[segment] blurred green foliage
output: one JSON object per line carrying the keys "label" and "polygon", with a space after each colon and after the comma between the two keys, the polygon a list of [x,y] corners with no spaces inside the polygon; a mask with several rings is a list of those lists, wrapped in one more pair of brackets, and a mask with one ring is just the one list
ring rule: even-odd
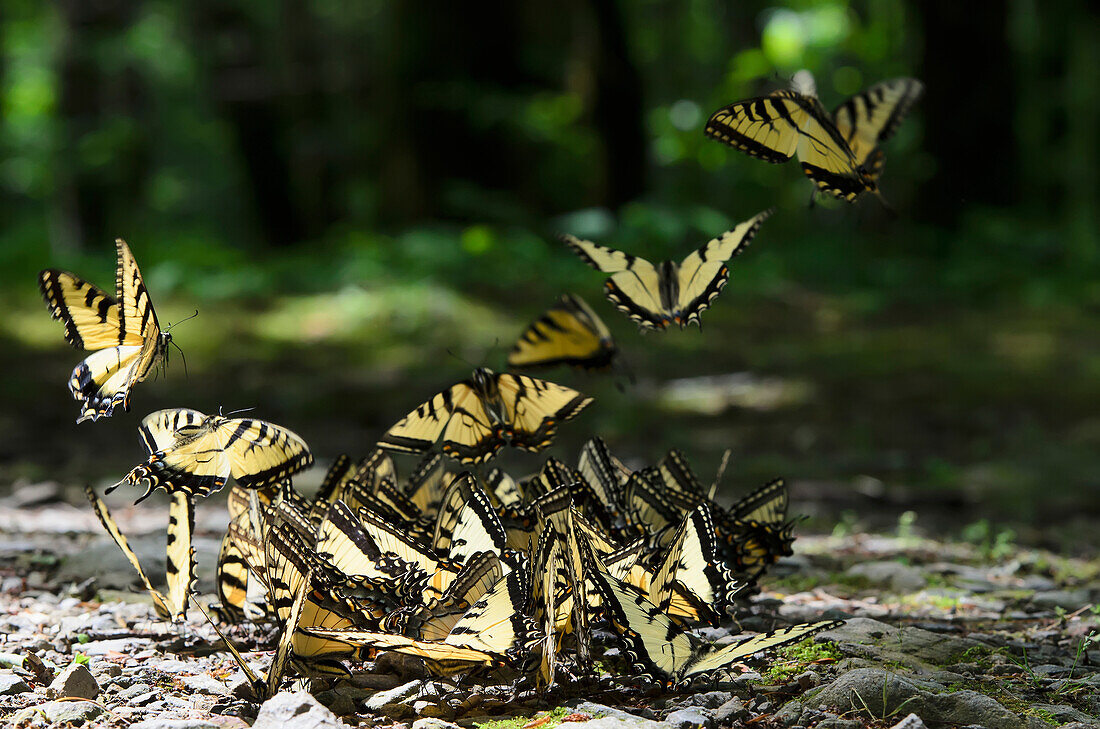
{"label": "blurred green foliage", "polygon": [[[980,50],[928,48],[926,34],[958,19],[945,3],[913,4],[895,0],[726,3],[719,0],[545,3],[467,10],[441,9],[424,2],[132,2],[54,4],[4,0],[0,34],[0,184],[3,188],[0,272],[22,290],[45,260],[109,274],[111,237],[126,236],[161,286],[225,298],[397,279],[429,279],[507,300],[523,271],[536,271],[541,295],[581,281],[583,274],[551,236],[559,230],[598,237],[646,255],[672,255],[771,204],[781,209],[742,277],[750,287],[790,282],[888,301],[946,296],[985,301],[993,294],[1040,304],[1069,297],[1100,298],[1095,282],[1096,84],[1075,82],[1097,47],[1066,18],[1026,0],[972,13],[967,21],[1014,62],[994,85],[981,76]],[[889,144],[885,190],[904,217],[891,223],[872,202],[806,212],[810,188],[793,165],[769,166],[704,139],[701,125],[716,107],[784,84],[799,67],[812,69],[827,107],[884,77],[915,74],[930,83],[928,97]],[[991,179],[980,154],[961,160],[924,130],[957,126],[960,113],[1011,129],[1012,180]],[[933,192],[947,177],[967,197],[947,200]],[[986,192],[995,183],[1013,187],[1007,199]],[[985,101],[1005,86],[1014,94]],[[933,83],[956,78],[951,89]]]}

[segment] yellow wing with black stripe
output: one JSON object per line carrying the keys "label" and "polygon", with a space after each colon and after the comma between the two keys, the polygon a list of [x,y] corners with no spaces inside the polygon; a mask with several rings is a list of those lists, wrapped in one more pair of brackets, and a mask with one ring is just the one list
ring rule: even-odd
{"label": "yellow wing with black stripe", "polygon": [[822,191],[852,202],[863,192],[876,190],[874,181],[865,175],[852,150],[832,119],[814,97],[783,90],[764,96],[737,102],[716,111],[707,122],[704,132],[707,136],[755,157],[774,163],[786,162],[797,155],[803,171]]}
{"label": "yellow wing with black stripe", "polygon": [[526,329],[514,345],[508,357],[508,367],[515,368],[547,367],[563,364],[590,370],[605,369],[610,366],[617,350],[610,332],[603,322],[582,298],[566,293],[560,299],[558,303],[549,309]]}
{"label": "yellow wing with black stripe", "polygon": [[865,167],[869,175],[876,180],[881,173],[884,157],[878,146],[891,137],[923,93],[924,87],[919,80],[911,78],[897,78],[878,83],[846,101],[834,110],[832,117],[839,132],[851,148],[857,162]]}

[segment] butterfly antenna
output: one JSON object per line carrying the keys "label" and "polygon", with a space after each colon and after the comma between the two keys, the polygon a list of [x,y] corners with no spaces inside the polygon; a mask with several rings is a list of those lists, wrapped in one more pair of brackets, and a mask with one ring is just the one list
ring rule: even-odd
{"label": "butterfly antenna", "polygon": [[171,331],[173,327],[196,317],[200,314],[197,308],[193,314],[179,321],[174,324],[169,324],[164,330],[166,333]]}
{"label": "butterfly antenna", "polygon": [[727,448],[724,452],[714,481],[712,485],[708,496],[709,500],[713,501],[717,490],[717,488],[723,477],[731,456],[731,449]]}
{"label": "butterfly antenna", "polygon": [[256,409],[255,406],[252,406],[231,411],[222,415],[222,410],[219,406],[219,415],[223,417],[230,417],[234,415],[243,413],[250,412]]}
{"label": "butterfly antenna", "polygon": [[185,372],[185,380],[188,376],[188,372],[185,354],[181,347],[173,341],[170,343],[180,352]]}
{"label": "butterfly antenna", "polygon": [[[208,622],[231,653],[252,685],[253,692],[262,691],[264,683],[244,660],[240,653],[218,626],[212,619],[202,602],[196,598],[193,602],[205,616]],[[257,696],[263,695],[256,692]]]}
{"label": "butterfly antenna", "polygon": [[450,349],[449,347],[445,350],[447,354],[459,361],[475,369],[478,369],[479,365],[474,364]]}

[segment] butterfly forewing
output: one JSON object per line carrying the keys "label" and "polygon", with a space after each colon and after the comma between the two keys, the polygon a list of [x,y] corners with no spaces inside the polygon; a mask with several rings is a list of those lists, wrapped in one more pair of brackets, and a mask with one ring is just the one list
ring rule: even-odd
{"label": "butterfly forewing", "polygon": [[871,158],[878,145],[889,139],[923,93],[923,84],[915,78],[898,78],[878,83],[840,105],[833,113],[833,118],[840,133],[848,143],[859,163],[872,168],[875,176],[880,172],[881,162]]}

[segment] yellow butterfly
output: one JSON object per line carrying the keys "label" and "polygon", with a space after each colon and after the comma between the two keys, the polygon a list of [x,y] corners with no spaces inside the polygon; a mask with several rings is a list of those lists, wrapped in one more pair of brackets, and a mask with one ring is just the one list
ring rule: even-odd
{"label": "yellow butterfly", "polygon": [[399,452],[424,453],[441,439],[443,454],[463,463],[482,463],[492,458],[506,444],[536,453],[551,444],[558,423],[569,420],[581,412],[593,400],[576,391],[553,383],[521,375],[498,374],[486,368],[477,368],[472,377],[434,396],[389,429],[378,443],[380,447]]}
{"label": "yellow butterfly", "polygon": [[195,410],[182,408],[157,411],[144,418],[139,431],[149,456],[146,462],[137,466],[118,484],[143,485],[148,489],[139,501],[159,487],[169,492],[184,491],[197,496],[205,496],[222,488],[231,476],[243,488],[260,488],[280,481],[312,464],[313,456],[304,440],[292,431],[265,421],[253,419],[233,419],[218,415],[206,415]]}
{"label": "yellow butterfly", "polygon": [[114,297],[71,273],[54,269],[42,270],[38,276],[39,287],[52,316],[64,323],[66,340],[77,349],[92,350],[92,354],[73,370],[68,385],[73,396],[81,405],[80,422],[111,416],[117,406],[130,411],[130,393],[133,385],[145,379],[156,364],[166,359],[171,334],[161,330],[138,266],[126,243],[117,238],[116,293]]}

